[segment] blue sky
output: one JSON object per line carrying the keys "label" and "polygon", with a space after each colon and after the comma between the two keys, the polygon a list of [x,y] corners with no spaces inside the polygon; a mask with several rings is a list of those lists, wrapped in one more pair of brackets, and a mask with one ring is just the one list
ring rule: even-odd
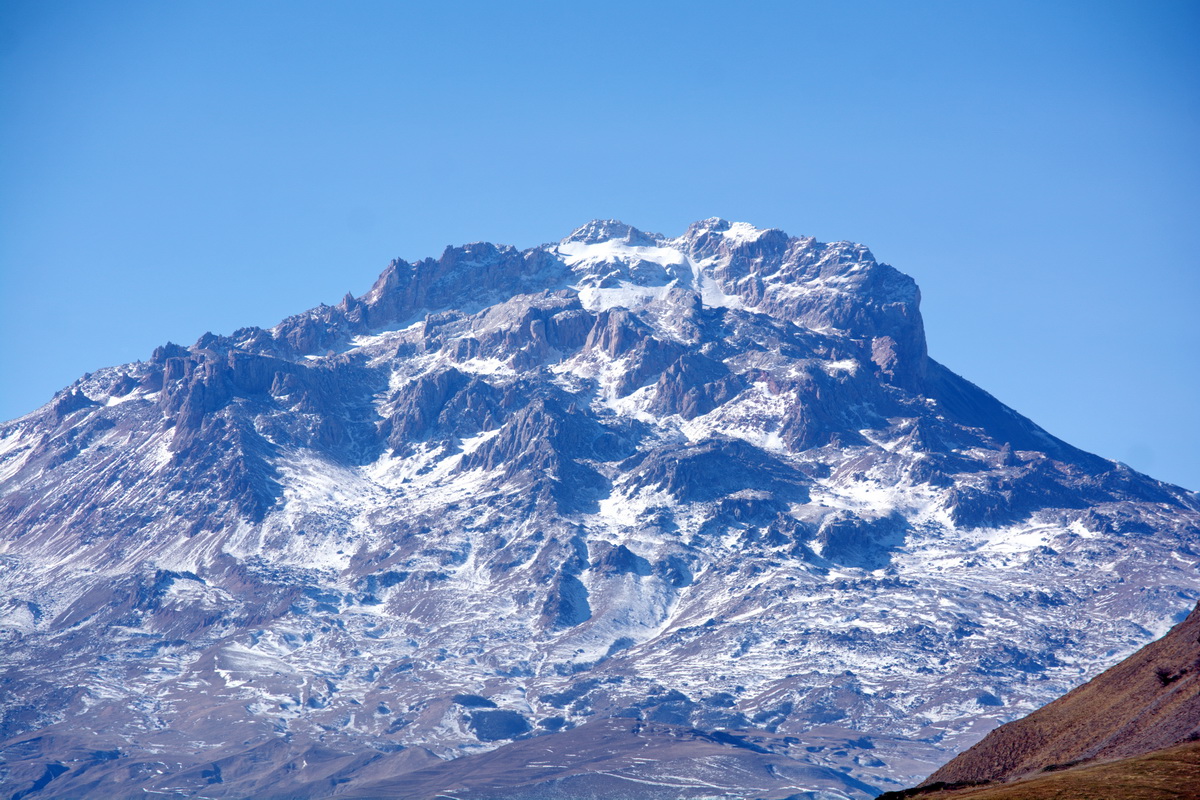
{"label": "blue sky", "polygon": [[673,236],[695,219],[720,216],[829,240],[851,239],[918,279],[932,355],[1064,439],[1167,480],[1200,490],[1200,269],[1195,240],[1200,219],[1200,5],[1193,2],[811,2],[681,3],[89,2],[8,0],[0,8],[0,419],[27,413],[87,370],[147,357],[156,345],[253,324],[268,326],[290,313],[366,290],[389,258],[437,255],[446,244],[490,240],[528,246],[561,238],[588,218],[611,217]]}

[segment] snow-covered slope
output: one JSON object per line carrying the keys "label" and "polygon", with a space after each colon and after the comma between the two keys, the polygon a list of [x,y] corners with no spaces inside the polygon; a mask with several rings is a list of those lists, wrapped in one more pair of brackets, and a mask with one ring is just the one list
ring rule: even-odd
{"label": "snow-covered slope", "polygon": [[[34,414],[0,426],[1,781],[23,797],[144,796],[144,791],[202,797],[402,796],[508,785],[547,798],[588,788],[652,796],[858,797],[912,783],[996,725],[1043,704],[1161,633],[1200,596],[1197,497],[1066,445],[928,357],[915,283],[856,244],[820,242],[710,218],[673,240],[612,221],[593,221],[559,243],[526,251],[475,243],[417,263],[392,262],[369,292],[260,328],[159,348],[149,360],[89,374]],[[610,755],[605,763],[553,772],[602,740]],[[561,763],[530,767],[529,737],[538,737]],[[439,762],[465,758],[439,785]]]}

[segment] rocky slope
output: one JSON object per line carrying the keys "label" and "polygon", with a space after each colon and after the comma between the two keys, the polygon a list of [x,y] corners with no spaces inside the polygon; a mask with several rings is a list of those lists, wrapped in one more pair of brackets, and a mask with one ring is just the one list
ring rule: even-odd
{"label": "rocky slope", "polygon": [[[590,773],[634,795],[856,798],[911,784],[994,726],[1043,704],[1164,631],[1200,597],[1198,498],[1065,444],[927,356],[916,284],[857,244],[828,244],[713,218],[671,239],[605,220],[587,224],[559,243],[523,251],[484,243],[448,249],[439,259],[391,263],[368,293],[261,328],[159,348],[149,360],[89,374],[33,414],[0,426],[1,783],[17,797],[139,796],[354,796],[453,759],[483,783],[544,745],[568,766],[600,736],[612,757]],[[720,754],[745,771],[700,768]],[[545,792],[566,791],[565,774],[543,783]]]}
{"label": "rocky slope", "polygon": [[[1061,698],[1019,720],[1004,725],[930,776],[925,785],[937,783],[995,782],[1012,780],[1032,773],[1092,761],[1125,758],[1200,740],[1200,606],[1163,637]],[[1200,770],[1192,778],[1200,788]]]}

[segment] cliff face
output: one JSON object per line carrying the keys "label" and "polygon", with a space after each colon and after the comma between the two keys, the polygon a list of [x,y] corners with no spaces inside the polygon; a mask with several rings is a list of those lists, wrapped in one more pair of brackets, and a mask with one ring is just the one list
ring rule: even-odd
{"label": "cliff face", "polygon": [[[830,243],[711,218],[672,239],[607,220],[587,224],[560,242],[528,250],[482,243],[450,248],[437,259],[391,263],[368,292],[259,328],[159,348],[149,359],[88,374],[35,413],[0,426],[0,747],[5,783],[41,797],[142,796],[149,790],[215,797],[325,797],[456,759],[455,775],[482,759],[530,758],[529,737],[587,753],[594,736],[625,742],[605,769],[639,792],[795,794],[799,785],[849,798],[911,783],[996,724],[1043,704],[1151,638],[1200,597],[1200,516],[1194,495],[1073,448],[928,357],[916,283],[856,244]],[[639,747],[663,745],[675,760],[639,761]],[[714,768],[714,748],[734,760]]]}
{"label": "cliff face", "polygon": [[1200,606],[1167,634],[1085,684],[1026,717],[1002,726],[931,775],[925,784],[988,781],[1007,781],[1048,768],[1088,761],[1136,756],[1200,739]]}

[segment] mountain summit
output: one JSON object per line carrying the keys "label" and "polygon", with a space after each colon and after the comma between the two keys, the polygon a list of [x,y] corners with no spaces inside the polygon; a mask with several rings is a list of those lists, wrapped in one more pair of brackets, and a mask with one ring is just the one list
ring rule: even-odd
{"label": "mountain summit", "polygon": [[522,251],[485,242],[449,248],[437,259],[391,262],[368,292],[258,328],[158,348],[148,360],[88,374],[36,412],[0,426],[0,629],[4,782],[21,797],[142,796],[149,791],[188,797],[567,797],[589,792],[641,797],[710,796],[860,798],[913,783],[996,725],[1041,705],[1161,633],[1200,596],[1200,507],[1195,496],[1068,445],[928,357],[916,283],[863,248],[709,218],[672,239],[613,221],[591,221],[558,243]]}

